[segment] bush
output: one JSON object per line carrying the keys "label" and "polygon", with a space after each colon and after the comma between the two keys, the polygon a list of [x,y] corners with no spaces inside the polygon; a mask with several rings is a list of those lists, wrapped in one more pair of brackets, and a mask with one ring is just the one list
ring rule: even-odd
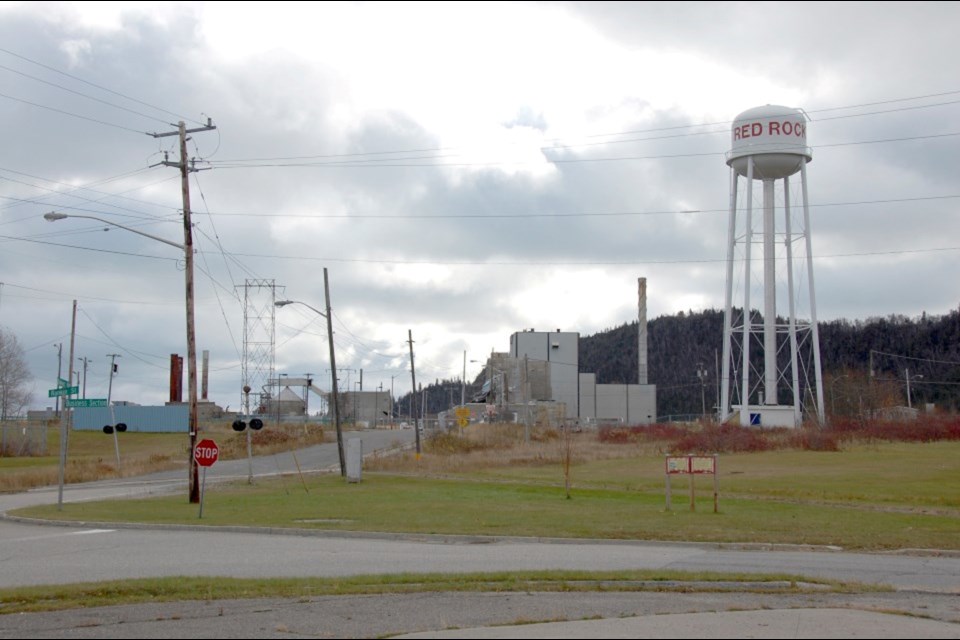
{"label": "bush", "polygon": [[894,421],[890,420],[880,421],[835,420],[829,430],[842,438],[850,439],[859,438],[897,442],[932,442],[942,440],[960,440],[960,419],[956,416],[923,416],[914,420]]}
{"label": "bush", "polygon": [[674,443],[675,452],[694,453],[724,453],[765,451],[777,448],[768,436],[772,431],[725,424],[723,425],[708,425],[698,432],[689,432]]}
{"label": "bush", "polygon": [[689,431],[685,428],[674,424],[657,424],[628,427],[599,427],[598,432],[598,440],[603,443],[620,444],[674,440],[685,436]]}
{"label": "bush", "polygon": [[446,455],[465,453],[488,448],[485,444],[456,434],[451,432],[445,433],[440,432],[433,434],[426,438],[423,444],[423,449],[427,453]]}
{"label": "bush", "polygon": [[837,434],[814,427],[803,427],[805,428],[791,431],[786,439],[787,445],[801,450],[834,452],[840,450],[839,441]]}

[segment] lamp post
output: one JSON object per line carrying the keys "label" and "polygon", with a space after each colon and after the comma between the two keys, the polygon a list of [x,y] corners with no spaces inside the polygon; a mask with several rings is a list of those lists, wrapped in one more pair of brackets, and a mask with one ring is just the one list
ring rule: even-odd
{"label": "lamp post", "polygon": [[390,412],[390,418],[391,428],[396,428],[395,419],[399,414],[395,405],[394,394],[394,379],[400,374],[391,375]]}
{"label": "lamp post", "polygon": [[[906,387],[908,403],[908,408],[912,408],[911,388],[910,384],[911,378],[908,367],[906,370],[905,368],[906,383]],[[912,376],[914,380],[923,379],[924,375],[921,374]]]}
{"label": "lamp post", "polygon": [[835,415],[835,403],[834,386],[839,380],[850,377],[846,374],[845,374],[840,376],[833,379],[830,384],[831,406],[831,415]]}
{"label": "lamp post", "polygon": [[188,468],[189,502],[200,503],[198,465],[194,455],[197,442],[198,422],[198,413],[196,353],[193,272],[192,234],[188,223],[185,218],[185,244],[180,244],[118,223],[93,216],[63,213],[52,211],[42,216],[48,221],[53,222],[68,218],[89,219],[120,228],[174,247],[184,252],[185,258],[186,325],[188,357],[189,417],[188,427],[190,442]]}
{"label": "lamp post", "polygon": [[280,426],[281,416],[281,404],[282,386],[282,382],[281,378],[288,375],[284,373],[277,373],[277,394],[275,400],[276,411],[277,425]]}
{"label": "lamp post", "polygon": [[[62,343],[60,343],[53,345],[58,351],[58,362],[57,387],[59,388],[61,383],[60,382],[62,374]],[[58,395],[55,400],[55,412],[57,417],[59,418],[60,412],[60,398]]]}
{"label": "lamp post", "polygon": [[697,376],[700,381],[701,385],[702,407],[701,417],[706,417],[705,402],[705,384],[708,373],[702,362],[698,362],[697,367]]}
{"label": "lamp post", "polygon": [[326,303],[326,313],[319,310],[301,301],[289,300],[276,301],[275,306],[281,307],[296,303],[305,306],[326,319],[327,325],[332,377],[332,389],[334,405],[334,416],[337,438],[338,452],[341,476],[346,477],[346,471],[342,432],[340,421],[340,413],[338,393],[337,374],[333,336],[328,280],[326,267],[324,270],[324,280]]}

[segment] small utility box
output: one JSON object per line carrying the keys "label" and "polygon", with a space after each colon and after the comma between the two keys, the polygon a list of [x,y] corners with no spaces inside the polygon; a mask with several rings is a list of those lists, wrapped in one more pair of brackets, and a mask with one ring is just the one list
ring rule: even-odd
{"label": "small utility box", "polygon": [[359,438],[352,438],[347,440],[345,456],[346,458],[346,477],[348,482],[357,483],[361,482],[363,453],[362,450],[362,440]]}

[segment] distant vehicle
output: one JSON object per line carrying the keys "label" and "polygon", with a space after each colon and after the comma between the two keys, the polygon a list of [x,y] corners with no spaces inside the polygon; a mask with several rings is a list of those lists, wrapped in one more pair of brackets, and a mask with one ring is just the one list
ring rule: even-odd
{"label": "distant vehicle", "polygon": [[403,429],[407,429],[411,428],[411,424],[410,426],[407,422],[401,422],[400,424],[400,428]]}

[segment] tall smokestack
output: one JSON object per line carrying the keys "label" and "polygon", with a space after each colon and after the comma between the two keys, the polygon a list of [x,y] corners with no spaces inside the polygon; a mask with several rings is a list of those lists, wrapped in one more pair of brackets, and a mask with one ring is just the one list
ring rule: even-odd
{"label": "tall smokestack", "polygon": [[170,359],[170,403],[178,403],[182,402],[182,380],[183,358],[175,354],[171,354]]}
{"label": "tall smokestack", "polygon": [[638,385],[648,385],[648,359],[647,336],[647,307],[646,278],[638,278]]}

